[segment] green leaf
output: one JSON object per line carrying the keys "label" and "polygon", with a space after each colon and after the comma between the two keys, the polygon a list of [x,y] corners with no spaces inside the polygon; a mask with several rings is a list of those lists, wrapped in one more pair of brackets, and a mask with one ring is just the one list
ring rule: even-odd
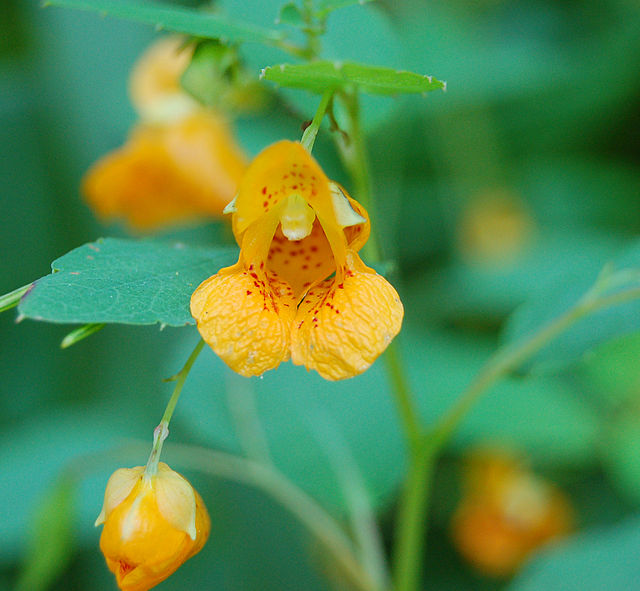
{"label": "green leaf", "polygon": [[30,286],[28,285],[16,289],[4,295],[0,296],[0,312],[8,310],[18,305],[19,302],[22,297],[28,290]]}
{"label": "green leaf", "polygon": [[231,42],[253,42],[267,44],[277,44],[282,38],[281,33],[248,23],[231,20],[219,14],[141,0],[134,1],[128,0],[47,0],[44,4],[97,12],[101,14],[155,25],[156,29],[163,29],[206,38],[219,39]]}
{"label": "green leaf", "polygon": [[181,244],[169,244],[106,238],[77,248],[52,263],[53,273],[38,280],[23,298],[18,308],[20,314],[25,317],[49,322],[95,324],[103,323],[183,325],[194,323],[189,310],[190,295],[202,281],[236,260],[237,252],[233,249],[187,247]]}
{"label": "green leaf", "polygon": [[544,550],[508,587],[508,591],[601,591],[605,589],[636,589],[640,575],[640,563],[636,557],[640,546],[640,517],[635,516],[612,528],[594,530],[580,534],[566,541]]}
{"label": "green leaf", "polygon": [[14,591],[38,591],[47,589],[65,569],[71,559],[73,547],[73,528],[75,483],[71,478],[63,477],[45,492],[46,496],[37,509],[30,525],[28,548],[25,563],[20,574]]}
{"label": "green leaf", "polygon": [[[608,307],[593,313],[579,321],[552,341],[534,356],[529,365],[555,369],[563,365],[574,363],[582,359],[584,355],[598,346],[618,337],[640,331],[640,298],[626,303]],[[568,275],[564,280],[559,280],[553,288],[549,288],[533,297],[512,315],[505,328],[503,340],[507,343],[511,343],[533,333],[574,306],[579,300],[594,284],[599,274],[595,267],[591,273],[583,273],[577,276]],[[640,286],[640,241],[636,241],[617,259],[610,273],[629,271],[631,274],[625,288]],[[633,273],[639,278],[635,280]]]}
{"label": "green leaf", "polygon": [[293,3],[288,3],[281,7],[279,16],[277,22],[286,24],[298,27],[304,26],[305,22],[302,14],[298,6]]}
{"label": "green leaf", "polygon": [[339,89],[350,85],[354,85],[371,94],[392,95],[408,93],[425,93],[433,90],[446,89],[446,84],[430,76],[409,72],[396,70],[392,68],[373,66],[355,63],[324,60],[299,65],[282,64],[265,68],[261,73],[261,77],[286,87],[299,88],[314,92],[321,93],[329,89]]}

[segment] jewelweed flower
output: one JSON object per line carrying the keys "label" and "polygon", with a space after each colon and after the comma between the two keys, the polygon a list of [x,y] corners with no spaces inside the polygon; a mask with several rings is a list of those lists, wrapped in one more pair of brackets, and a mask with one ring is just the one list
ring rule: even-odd
{"label": "jewelweed flower", "polygon": [[140,230],[148,230],[198,218],[219,216],[235,192],[247,165],[244,154],[235,141],[227,123],[219,113],[202,107],[180,88],[180,76],[189,63],[193,50],[183,47],[182,37],[167,37],[154,44],[140,59],[133,70],[130,82],[131,99],[142,120],[133,128],[125,145],[99,160],[85,176],[82,189],[86,199],[101,218],[124,218],[133,227]]}
{"label": "jewelweed flower", "polygon": [[462,555],[478,570],[490,576],[502,577],[513,574],[537,548],[553,539],[569,532],[572,528],[573,516],[570,504],[564,494],[551,483],[530,471],[514,458],[501,451],[483,452],[473,455],[465,475],[466,493],[455,513],[452,530],[454,543]]}
{"label": "jewelweed flower", "polygon": [[149,476],[143,466],[116,470],[109,480],[106,488],[103,508],[95,524],[104,524],[100,540],[100,546],[109,568],[115,575],[119,588],[124,591],[146,591],[167,578],[187,560],[201,550],[209,536],[210,524],[208,513],[200,496],[183,477],[161,462],[155,475]]}
{"label": "jewelweed flower", "polygon": [[382,352],[400,330],[404,309],[395,290],[386,280],[364,264],[356,252],[366,243],[370,229],[368,213],[338,185],[330,181],[305,148],[297,142],[281,141],[263,150],[250,165],[228,210],[233,212],[233,231],[241,249],[238,262],[204,281],[191,296],[191,311],[202,337],[233,370],[244,376],[259,375],[291,358],[294,363],[315,370],[325,379],[336,380],[351,377],[365,371]]}

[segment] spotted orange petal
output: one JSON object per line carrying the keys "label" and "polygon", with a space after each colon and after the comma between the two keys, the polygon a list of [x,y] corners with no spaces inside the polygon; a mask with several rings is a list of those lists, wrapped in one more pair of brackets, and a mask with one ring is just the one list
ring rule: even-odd
{"label": "spotted orange petal", "polygon": [[231,369],[244,376],[256,376],[276,367],[290,358],[290,331],[295,312],[295,302],[292,289],[274,274],[268,274],[261,269],[247,268],[241,260],[235,266],[223,270],[201,284],[191,296],[191,313],[197,322],[198,328],[203,338]]}
{"label": "spotted orange petal", "polygon": [[355,252],[347,251],[347,270],[311,288],[300,305],[292,329],[292,362],[315,370],[325,379],[336,380],[355,376],[366,370],[384,350],[399,331],[403,316],[403,307],[395,290],[383,277],[364,265]]}

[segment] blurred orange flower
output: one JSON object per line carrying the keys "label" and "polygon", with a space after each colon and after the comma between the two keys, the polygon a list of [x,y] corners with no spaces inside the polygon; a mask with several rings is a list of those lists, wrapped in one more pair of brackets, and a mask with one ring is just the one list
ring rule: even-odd
{"label": "blurred orange flower", "polygon": [[200,551],[208,538],[210,530],[210,520],[202,499],[186,480],[163,463],[159,463],[157,473],[152,476],[145,474],[145,468],[141,466],[130,469],[119,469],[110,478],[106,488],[103,508],[95,525],[105,524],[100,539],[100,546],[110,570],[115,574],[118,586],[124,591],[146,591],[167,578],[188,559]]}
{"label": "blurred orange flower", "polygon": [[130,83],[131,99],[142,120],[134,127],[126,144],[98,161],[86,174],[82,188],[88,202],[101,218],[124,218],[134,229],[147,230],[204,217],[219,216],[227,203],[232,199],[246,167],[246,158],[234,139],[228,126],[220,114],[202,107],[180,88],[180,76],[189,63],[192,49],[182,48],[183,39],[179,37],[167,37],[154,44],[140,59],[133,70]]}
{"label": "blurred orange flower", "polygon": [[551,540],[568,533],[573,527],[573,513],[567,497],[551,483],[532,473],[516,459],[505,452],[496,450],[477,452],[471,457],[464,476],[465,494],[456,511],[452,525],[453,540],[460,553],[478,570],[489,576],[503,577],[513,574],[536,549]]}
{"label": "blurred orange flower", "polygon": [[403,307],[395,290],[387,281],[363,263],[357,253],[367,240],[370,228],[367,212],[339,186],[329,180],[316,162],[300,143],[281,141],[263,150],[251,164],[229,209],[233,214],[234,233],[241,250],[238,262],[203,282],[191,297],[191,310],[203,338],[233,370],[245,376],[259,375],[291,358],[294,363],[315,370],[325,379],[335,380],[351,377],[364,372],[383,351],[401,328]]}

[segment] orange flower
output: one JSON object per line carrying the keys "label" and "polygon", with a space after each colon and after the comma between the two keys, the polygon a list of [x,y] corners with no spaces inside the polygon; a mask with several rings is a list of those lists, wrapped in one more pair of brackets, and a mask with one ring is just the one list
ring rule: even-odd
{"label": "orange flower", "polygon": [[404,310],[396,292],[387,281],[363,263],[357,253],[369,236],[369,222],[367,212],[337,185],[329,180],[319,166],[300,143],[281,141],[264,150],[251,164],[229,209],[233,212],[233,230],[241,250],[238,262],[203,282],[192,295],[191,310],[203,338],[233,370],[245,376],[259,375],[291,358],[294,363],[315,370],[326,379],[335,380],[351,377],[365,371],[382,352],[400,330]]}
{"label": "orange flower", "polygon": [[180,76],[189,63],[192,51],[181,48],[182,38],[170,36],[153,45],[141,58],[131,74],[131,98],[143,121],[133,129],[125,146],[105,156],[90,169],[83,182],[83,192],[96,213],[103,218],[125,218],[133,228],[146,230],[193,219],[220,215],[224,206],[233,196],[246,167],[246,159],[221,116],[200,106],[179,87]]}
{"label": "orange flower", "polygon": [[501,577],[513,574],[538,547],[572,530],[573,521],[571,508],[564,494],[550,483],[529,471],[513,458],[502,452],[482,452],[473,457],[465,476],[467,492],[455,513],[452,532],[455,545],[463,556],[477,569],[487,575]]}
{"label": "orange flower", "polygon": [[141,466],[130,469],[119,469],[110,478],[106,488],[103,508],[95,524],[104,524],[100,542],[100,546],[110,570],[115,574],[118,586],[124,591],[146,591],[168,577],[188,559],[200,551],[208,538],[210,530],[210,520],[201,497],[182,476],[171,470],[165,463],[159,463],[157,473],[152,476],[145,474],[145,468]]}

